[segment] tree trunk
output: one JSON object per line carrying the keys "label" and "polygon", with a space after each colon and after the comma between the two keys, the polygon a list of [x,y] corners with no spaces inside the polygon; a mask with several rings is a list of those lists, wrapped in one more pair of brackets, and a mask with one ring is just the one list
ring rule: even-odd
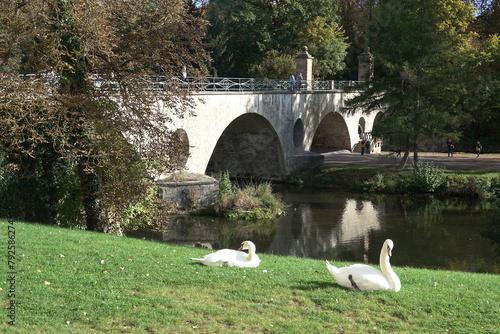
{"label": "tree trunk", "polygon": [[41,159],[40,159],[43,172],[43,182],[46,187],[46,203],[47,211],[49,222],[53,224],[57,222],[57,211],[58,203],[60,199],[58,196],[58,189],[57,178],[61,176],[57,174],[62,172],[56,169],[60,157],[51,145],[47,145],[44,148]]}
{"label": "tree trunk", "polygon": [[86,226],[87,230],[103,232],[103,229],[100,218],[102,210],[100,203],[99,193],[101,188],[100,179],[96,174],[95,171],[88,171],[84,163],[80,162],[77,167],[77,173],[83,197],[83,205],[85,213]]}
{"label": "tree trunk", "polygon": [[415,148],[414,153],[413,160],[415,168],[418,169],[418,162],[419,160],[418,149]]}
{"label": "tree trunk", "polygon": [[401,170],[405,167],[408,160],[409,156],[410,153],[409,148],[406,148],[403,156],[401,160],[399,165],[398,165],[397,169]]}

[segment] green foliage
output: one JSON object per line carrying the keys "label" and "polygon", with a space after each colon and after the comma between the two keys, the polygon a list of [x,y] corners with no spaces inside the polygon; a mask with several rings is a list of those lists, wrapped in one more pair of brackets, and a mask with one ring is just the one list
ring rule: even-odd
{"label": "green foliage", "polygon": [[[338,23],[339,19],[337,15],[337,0],[315,0],[300,2],[289,0],[271,2],[264,0],[249,1],[237,0],[214,0],[207,5],[207,18],[211,24],[208,30],[207,45],[212,54],[214,71],[218,76],[248,77],[253,74],[262,77],[273,79],[286,79],[295,72],[295,64],[290,62],[300,51],[302,46],[309,46],[309,52],[317,59],[316,75],[322,78],[330,78],[344,68],[343,60],[347,46],[344,40],[344,34]],[[283,68],[277,67],[283,64]]]}
{"label": "green foliage", "polygon": [[349,165],[342,167],[336,167],[320,168],[309,171],[304,171],[293,177],[300,179],[303,185],[343,190],[374,192],[398,192],[400,188],[399,186],[402,175],[392,170],[386,170],[382,169],[377,166],[361,165]]}
{"label": "green foliage", "polygon": [[303,180],[300,172],[298,173],[294,173],[287,176],[287,183],[288,183],[295,186],[299,188],[304,186],[304,180]]}
{"label": "green foliage", "polygon": [[[61,172],[58,182],[64,178],[64,164],[51,165],[48,161],[52,159],[34,159],[30,158],[20,159],[14,163],[10,160],[6,158],[0,158],[0,216],[31,221],[37,221],[49,224],[54,223],[55,213],[55,208],[57,204],[57,189],[54,185],[54,180],[48,172],[47,174],[47,168],[53,168]],[[22,174],[25,170],[19,168],[20,164],[34,174],[26,175]]]}
{"label": "green foliage", "polygon": [[425,192],[432,192],[439,196],[468,198],[481,200],[491,198],[500,181],[499,173],[492,173],[476,171],[463,171],[447,170],[431,164],[419,163],[419,169],[402,170],[395,170],[393,166],[351,165],[340,167],[319,168],[311,170],[305,170],[292,176],[290,183],[294,184],[294,180],[300,180],[300,186],[311,186],[334,189],[385,194],[403,194]]}
{"label": "green foliage", "polygon": [[439,192],[452,196],[456,196],[482,200],[490,198],[494,195],[494,190],[496,186],[500,181],[500,179],[497,175],[490,177],[481,176],[459,175],[451,174],[453,175],[445,175],[444,181]]}
{"label": "green foliage", "polygon": [[500,80],[498,74],[500,71],[500,38],[497,34],[485,39],[476,41],[460,51],[457,56],[462,66],[460,74],[460,80],[464,83],[461,88],[464,113],[464,119],[460,129],[462,130],[463,134],[461,141],[470,144],[466,149],[468,151],[474,151],[474,143],[479,139],[487,151],[494,152],[498,150],[497,142],[500,142],[500,134],[498,130],[500,123]]}
{"label": "green foliage", "polygon": [[230,179],[230,175],[227,171],[225,172],[219,172],[219,174],[217,174],[215,178],[219,181],[219,197],[222,198],[232,196],[234,193],[234,187]]}
{"label": "green foliage", "polygon": [[[2,1],[0,33],[1,58],[0,103],[0,150],[15,170],[10,179],[2,180],[4,193],[11,193],[12,204],[9,210],[26,219],[100,231],[120,232],[122,228],[150,221],[155,214],[155,190],[152,177],[182,168],[187,154],[171,132],[171,116],[156,112],[159,98],[175,114],[189,112],[194,107],[186,93],[170,86],[151,94],[151,83],[143,78],[155,75],[175,76],[184,65],[193,76],[202,73],[202,63],[208,58],[201,45],[206,22],[190,13],[183,2],[156,2],[152,11],[152,2],[148,0],[106,2],[93,6],[82,0],[34,0],[21,3]],[[18,72],[33,74],[27,77],[20,77]],[[111,79],[113,87],[112,93],[107,88]],[[139,40],[142,47],[136,47]],[[96,75],[100,84],[96,85]]]}
{"label": "green foliage", "polygon": [[9,184],[11,183],[12,173],[9,167],[5,161],[4,156],[0,153],[0,217],[15,217],[8,211],[10,211],[7,207],[7,202],[6,204],[5,199],[9,198],[8,193]]}
{"label": "green foliage", "polygon": [[390,173],[378,172],[374,177],[368,180],[363,183],[363,190],[368,192],[379,193],[388,193],[386,194],[406,192],[405,191],[403,186],[406,182],[406,178],[401,179],[401,175]]}
{"label": "green foliage", "polygon": [[[467,29],[468,25],[473,19],[473,7],[460,0],[446,0],[442,1],[428,0],[417,1],[409,0],[389,0],[383,2],[373,11],[373,20],[366,29],[370,48],[375,60],[375,78],[360,96],[354,98],[347,104],[354,109],[359,108],[365,111],[383,108],[384,114],[375,130],[378,135],[382,135],[394,145],[408,152],[415,151],[415,158],[422,140],[431,138],[440,140],[444,137],[457,133],[461,118],[460,88],[461,82],[457,79],[462,68],[462,64],[455,62],[458,51],[470,42],[471,34]],[[404,167],[408,155],[405,154],[401,167]]]}
{"label": "green foliage", "polygon": [[250,77],[263,78],[270,78],[277,79],[275,78],[283,79],[288,78],[291,74],[295,73],[296,61],[294,57],[290,55],[285,54],[281,54],[276,50],[270,50],[262,60],[260,63],[255,64],[250,68],[248,73]]}
{"label": "green foliage", "polygon": [[432,163],[419,161],[416,165],[412,165],[412,171],[410,180],[412,185],[417,192],[426,192],[424,193],[434,192],[444,181],[443,167],[441,167]]}
{"label": "green foliage", "polygon": [[424,0],[417,2],[409,0],[387,0],[374,10],[373,19],[367,29],[371,49],[375,56],[376,61],[385,65],[387,70],[399,71],[403,66],[409,66],[413,68],[420,66],[433,66],[435,60],[442,60],[441,56],[446,56],[461,46],[471,36],[467,31],[468,25],[473,19],[472,15],[474,7],[459,0],[444,0],[437,3],[432,0]]}
{"label": "green foliage", "polygon": [[[19,177],[19,172],[15,170],[15,165],[0,161],[0,216],[29,221],[37,221],[75,229],[86,229],[83,191],[75,170],[64,164],[56,165],[51,178],[42,167],[42,159],[37,161],[25,159],[33,165],[30,169],[36,172],[35,177],[23,178]],[[103,205],[101,221],[103,230],[108,233],[121,234],[124,229],[132,229],[155,222],[164,212],[164,205],[158,197],[156,184],[145,175],[147,168],[143,166],[143,162],[130,162],[123,168],[122,173],[118,173],[118,169],[106,169],[106,182],[99,190],[99,196]]]}
{"label": "green foliage", "polygon": [[249,183],[242,186],[235,186],[230,180],[228,172],[218,174],[217,178],[219,181],[219,192],[220,190],[219,201],[215,208],[215,212],[220,215],[233,219],[255,220],[272,219],[284,213],[284,203],[273,194],[271,183]]}
{"label": "green foliage", "polygon": [[82,192],[78,184],[78,179],[75,172],[71,172],[59,185],[58,190],[58,194],[59,202],[57,206],[57,216],[56,221],[57,225],[69,228],[78,229],[86,229],[85,214],[82,205]]}

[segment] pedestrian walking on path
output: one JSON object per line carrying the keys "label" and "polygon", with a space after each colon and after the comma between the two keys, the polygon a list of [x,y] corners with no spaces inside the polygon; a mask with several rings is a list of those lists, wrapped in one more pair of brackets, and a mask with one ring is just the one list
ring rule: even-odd
{"label": "pedestrian walking on path", "polygon": [[447,144],[448,156],[449,157],[453,157],[454,151],[454,147],[455,149],[454,143],[450,140],[449,140],[445,143]]}
{"label": "pedestrian walking on path", "polygon": [[481,141],[477,141],[476,145],[476,149],[477,157],[479,157],[481,152],[482,152],[482,146],[480,142]]}

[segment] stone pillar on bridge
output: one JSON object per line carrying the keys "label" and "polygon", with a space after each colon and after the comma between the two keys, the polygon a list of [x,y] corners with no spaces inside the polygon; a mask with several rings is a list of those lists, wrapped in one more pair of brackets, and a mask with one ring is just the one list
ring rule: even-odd
{"label": "stone pillar on bridge", "polygon": [[[312,90],[311,84],[312,80],[312,61],[314,58],[308,52],[307,46],[304,46],[301,53],[296,57],[296,77],[298,88],[299,89]],[[302,76],[304,83],[299,83],[300,76]]]}
{"label": "stone pillar on bridge", "polygon": [[368,47],[366,47],[365,51],[361,54],[358,57],[358,81],[372,81],[373,79],[374,72],[373,65],[373,61],[374,57],[373,56],[370,52]]}

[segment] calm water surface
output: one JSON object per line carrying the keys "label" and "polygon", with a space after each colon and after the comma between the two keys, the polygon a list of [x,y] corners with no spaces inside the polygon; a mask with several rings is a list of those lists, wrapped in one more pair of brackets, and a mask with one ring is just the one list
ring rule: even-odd
{"label": "calm water surface", "polygon": [[253,240],[257,247],[257,252],[270,254],[362,263],[377,263],[382,243],[387,238],[393,239],[395,246],[391,260],[392,265],[423,268],[478,272],[500,273],[500,264],[496,262],[494,249],[490,241],[481,237],[479,233],[488,228],[488,218],[482,207],[457,200],[440,201],[432,197],[378,196],[369,196],[337,193],[325,190],[285,189],[278,191],[289,206],[288,214],[277,220],[256,224],[245,222],[237,223],[211,217],[169,217],[161,232],[137,231],[134,236],[193,246],[197,242],[209,244],[215,249],[224,248],[237,248],[244,239]]}

